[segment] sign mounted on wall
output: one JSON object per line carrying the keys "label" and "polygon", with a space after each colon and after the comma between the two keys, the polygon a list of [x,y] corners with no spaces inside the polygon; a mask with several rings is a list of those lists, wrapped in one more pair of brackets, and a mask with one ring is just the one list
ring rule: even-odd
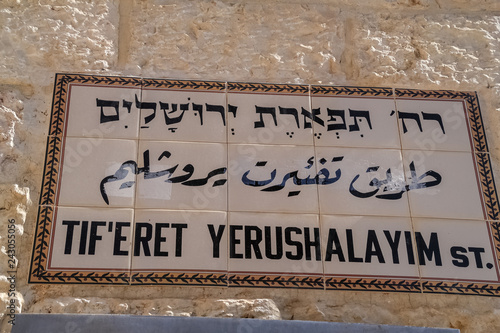
{"label": "sign mounted on wall", "polygon": [[30,283],[146,284],[362,290],[500,295],[499,259],[500,247],[498,200],[477,95],[471,92],[431,91],[402,89],[190,81],[58,74],[56,78],[39,212],[31,266]]}

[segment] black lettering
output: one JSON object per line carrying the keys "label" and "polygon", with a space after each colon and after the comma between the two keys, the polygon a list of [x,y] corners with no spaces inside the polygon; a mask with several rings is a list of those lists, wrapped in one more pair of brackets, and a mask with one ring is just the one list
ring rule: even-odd
{"label": "black lettering", "polygon": [[[140,256],[141,243],[142,244],[143,250],[145,256],[151,256],[151,254],[148,243],[152,238],[153,230],[153,226],[149,223],[136,223],[135,233],[134,246],[134,256]],[[146,229],[146,235],[142,237],[142,229]]]}
{"label": "black lettering", "polygon": [[119,248],[121,248],[121,242],[126,241],[127,237],[126,236],[122,236],[122,229],[125,227],[130,227],[130,222],[116,222],[115,230],[115,234],[113,250],[113,255],[128,255],[128,250],[123,251]]}
{"label": "black lettering", "polygon": [[[113,121],[118,121],[119,119],[119,101],[107,100],[102,100],[98,98],[96,98],[96,103],[97,107],[100,107],[100,124]],[[114,114],[108,115],[107,116],[104,112],[104,107],[113,107],[114,109]]]}
{"label": "black lettering", "polygon": [[75,221],[63,220],[61,225],[67,225],[67,230],[66,234],[65,247],[64,254],[71,254],[73,237],[74,231],[74,226],[80,224],[80,221]]}
{"label": "black lettering", "polygon": [[91,255],[95,255],[96,242],[99,240],[102,240],[102,236],[98,235],[97,234],[97,230],[99,226],[106,226],[106,222],[104,221],[92,221],[91,224],[90,234],[89,245],[89,249],[88,254]]}
{"label": "black lettering", "polygon": [[365,262],[370,263],[373,255],[377,256],[379,263],[385,263],[385,260],[383,256],[382,252],[375,230],[368,230],[367,242],[366,247],[365,258]]}
{"label": "black lettering", "polygon": [[389,244],[391,248],[393,261],[394,264],[399,264],[399,258],[398,247],[400,239],[401,233],[401,231],[395,231],[394,240],[392,237],[389,230],[384,230],[384,233]]}
{"label": "black lettering", "polygon": [[176,250],[175,253],[175,257],[181,257],[182,255],[182,244],[183,234],[182,229],[187,229],[188,225],[184,223],[173,223],[172,222],[171,227],[176,229],[176,241],[175,246]]}
{"label": "black lettering", "polygon": [[416,264],[415,263],[415,256],[413,248],[411,233],[410,231],[405,231],[405,236],[406,246],[409,264],[412,265]]}
{"label": "black lettering", "polygon": [[241,239],[236,239],[236,230],[243,230],[243,226],[239,225],[231,225],[230,228],[230,258],[243,258],[243,254],[241,253],[236,253],[236,245],[241,243]]}
{"label": "black lettering", "polygon": [[81,255],[85,255],[86,251],[87,236],[88,228],[88,221],[82,221],[82,226],[80,238],[79,254]]}
{"label": "black lettering", "polygon": [[437,233],[434,232],[430,234],[429,247],[425,242],[420,232],[416,232],[415,234],[417,246],[418,256],[420,265],[425,265],[425,258],[426,256],[428,261],[432,261],[434,256],[436,266],[442,266],[440,251]]}
{"label": "black lettering", "polygon": [[458,267],[468,267],[469,265],[469,260],[467,256],[468,255],[460,254],[458,253],[467,253],[467,249],[464,248],[459,246],[453,246],[455,247],[451,247],[450,251],[451,255],[454,259],[459,259],[457,260],[452,260],[453,265],[457,266]]}
{"label": "black lettering", "polygon": [[[331,258],[333,254],[337,255],[339,259],[340,262],[345,262],[345,258],[343,252],[339,239],[336,229],[329,229],[328,241],[327,242],[325,261],[331,261]],[[333,248],[333,245],[335,245],[335,248]]]}
{"label": "black lettering", "polygon": [[483,253],[485,252],[484,248],[470,247],[468,249],[469,251],[474,253],[475,258],[476,262],[476,267],[479,268],[483,268],[481,253]]}
{"label": "black lettering", "polygon": [[320,235],[319,228],[314,228],[314,241],[311,241],[310,236],[310,230],[307,226],[305,229],[304,227],[304,244],[306,256],[306,260],[311,260],[312,258],[311,251],[311,247],[314,246],[315,248],[316,257],[316,261],[321,261],[321,254],[320,239]]}
{"label": "black lettering", "polygon": [[272,243],[271,231],[271,227],[267,226],[265,226],[265,230],[264,234],[265,240],[265,252],[266,258],[276,260],[281,259],[283,255],[283,248],[282,231],[282,227],[277,225],[276,230],[276,254],[272,253]]}
{"label": "black lettering", "polygon": [[348,250],[348,258],[349,262],[363,262],[363,259],[359,257],[355,257],[354,248],[353,236],[352,231],[351,229],[346,229],[347,242]]}
{"label": "black lettering", "polygon": [[212,240],[213,246],[213,258],[219,258],[220,256],[220,242],[222,238],[224,230],[225,230],[225,225],[219,225],[219,227],[217,233],[215,233],[214,225],[210,224],[209,223],[208,227],[210,235]]}
{"label": "black lettering", "polygon": [[292,240],[292,232],[296,233],[297,234],[302,234],[302,230],[300,228],[294,227],[289,227],[285,228],[285,243],[288,245],[297,247],[296,248],[296,254],[294,254],[290,251],[286,251],[285,254],[286,257],[291,260],[301,260],[303,257],[303,250],[302,245],[300,242]]}
{"label": "black lettering", "polygon": [[166,237],[162,237],[162,229],[165,228],[169,228],[169,223],[156,223],[155,226],[155,230],[154,251],[154,256],[168,256],[168,251],[161,251],[161,243],[166,242]]}
{"label": "black lettering", "polygon": [[[262,259],[262,256],[259,245],[262,240],[262,232],[260,228],[256,226],[245,226],[245,258],[247,259],[251,259],[252,257],[252,247],[255,254],[256,259]],[[255,239],[252,238],[252,231],[255,231]]]}

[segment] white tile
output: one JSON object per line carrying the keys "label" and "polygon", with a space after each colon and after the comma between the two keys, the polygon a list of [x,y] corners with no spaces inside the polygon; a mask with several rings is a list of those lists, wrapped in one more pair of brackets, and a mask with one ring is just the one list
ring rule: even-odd
{"label": "white tile", "polygon": [[382,216],[409,216],[408,202],[405,190],[405,183],[401,152],[393,149],[334,148],[330,147],[316,147],[316,164],[318,168],[318,173],[324,174],[328,173],[331,181],[318,184],[320,208],[321,214],[377,215]]}
{"label": "white tile", "polygon": [[137,154],[137,141],[131,140],[98,139],[94,138],[66,138],[63,148],[63,165],[60,171],[58,201],[58,205],[67,206],[124,207],[133,207],[135,191],[135,162]]}
{"label": "white tile", "polygon": [[129,271],[130,267],[131,244],[132,240],[133,209],[94,208],[57,207],[56,218],[51,233],[52,239],[49,251],[48,270],[71,270],[75,269],[80,271],[92,270]]}
{"label": "white tile", "polygon": [[[410,188],[408,192],[411,212],[413,217],[426,217],[472,219],[484,219],[483,208],[479,193],[479,189],[472,154],[463,152],[447,152],[407,150],[403,152],[406,177]],[[414,171],[410,170],[413,165]]]}
{"label": "white tile", "polygon": [[314,165],[314,148],[310,146],[242,145],[229,145],[229,158],[228,162],[229,182],[229,211],[283,212],[317,213],[318,207],[317,186],[314,180],[316,173]]}
{"label": "white tile", "polygon": [[228,92],[228,105],[231,105],[236,112],[228,114],[228,143],[235,143],[281,144],[296,145],[313,145],[313,133],[312,126],[306,128],[305,122],[311,123],[302,115],[303,109],[310,112],[309,99],[309,95],[298,95],[284,94]]}
{"label": "white tile", "polygon": [[211,92],[205,91],[155,89],[142,89],[142,97],[140,127],[140,138],[150,140],[210,142],[226,142],[226,94],[222,91]]}
{"label": "white tile", "polygon": [[140,87],[121,87],[99,86],[90,86],[70,84],[67,111],[65,120],[67,128],[66,136],[71,137],[89,137],[96,138],[137,139],[139,131],[139,119],[140,111],[137,107],[135,102],[136,96],[140,101],[141,95]]}
{"label": "white tile", "polygon": [[397,121],[391,114],[395,108],[394,98],[383,98],[349,97],[312,95],[312,107],[314,111],[319,109],[318,120],[314,122],[314,128],[315,146],[363,147],[390,148],[400,148],[400,144]]}
{"label": "white tile", "polygon": [[320,230],[318,216],[311,214],[280,214],[258,213],[247,213],[229,212],[229,230],[227,231],[229,239],[229,270],[231,274],[257,273],[265,275],[322,275],[323,271],[321,255]]}
{"label": "white tile", "polygon": [[422,279],[464,280],[471,281],[499,281],[497,266],[492,240],[488,230],[488,223],[484,221],[433,219],[414,218],[413,221],[415,229],[417,246],[417,256],[419,262]]}
{"label": "white tile", "polygon": [[[224,144],[210,143],[195,143],[160,141],[139,141],[139,165],[144,171],[137,176],[136,208],[180,209],[193,210],[214,210],[225,211],[227,207],[227,148]],[[149,172],[145,171],[146,161],[149,161]]]}
{"label": "white tile", "polygon": [[434,150],[461,151],[471,151],[471,141],[469,135],[468,121],[466,115],[464,102],[460,101],[449,101],[396,99],[398,113],[393,115],[394,118],[399,117],[400,129],[403,149]]}
{"label": "white tile", "polygon": [[397,217],[320,215],[321,223],[325,276],[349,276],[407,278],[419,279],[418,267],[413,247],[406,244],[413,244],[413,234],[410,218]]}
{"label": "white tile", "polygon": [[167,271],[186,272],[227,272],[227,221],[226,212],[190,211],[149,210],[135,209],[135,229],[133,247],[132,272],[163,272]]}

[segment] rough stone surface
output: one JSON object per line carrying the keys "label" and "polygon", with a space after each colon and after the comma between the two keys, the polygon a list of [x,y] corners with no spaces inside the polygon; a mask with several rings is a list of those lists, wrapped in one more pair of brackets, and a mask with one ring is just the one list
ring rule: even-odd
{"label": "rough stone surface", "polygon": [[[238,78],[240,80],[258,79],[270,82],[282,81],[285,76],[289,82],[299,83],[326,80],[332,76],[344,78],[339,64],[344,42],[344,26],[338,25],[340,8],[325,6],[318,6],[277,4],[272,5],[247,3],[230,5],[220,2],[203,2],[196,6],[189,2],[166,5],[155,5],[146,2],[136,7],[143,15],[135,16],[129,28],[131,32],[129,66],[130,70],[139,70],[147,75],[160,72],[167,72],[171,75],[182,77],[188,75],[197,78],[207,77],[218,79]],[[193,63],[197,63],[198,70],[191,71]],[[268,11],[274,11],[275,15],[270,16]],[[154,15],[160,11],[163,15]],[[236,66],[227,66],[230,62]],[[324,74],[317,78],[318,73]]]}
{"label": "rough stone surface", "polygon": [[50,109],[54,74],[58,72],[85,72],[94,74],[139,75],[147,77],[313,84],[342,84],[364,86],[390,86],[432,89],[477,90],[479,95],[496,176],[500,180],[500,75],[500,2],[496,0],[303,0],[191,1],[169,0],[53,0],[25,1],[5,0],[0,3],[0,158],[0,316],[3,332],[8,332],[8,295],[6,241],[8,219],[16,220],[16,251],[19,262],[15,298],[17,310],[34,313],[114,313],[150,315],[232,317],[271,319],[292,319],[459,328],[463,332],[500,332],[500,298],[467,296],[329,291],[161,287],[60,286],[28,285],[27,281]]}
{"label": "rough stone surface", "polygon": [[156,299],[125,301],[120,299],[98,298],[84,298],[63,297],[56,299],[47,299],[33,305],[29,312],[36,313],[104,313],[119,314],[181,316],[226,317],[272,319],[281,319],[280,311],[272,299],[253,299],[249,300],[241,299],[213,299],[205,300],[199,299],[195,300],[175,299]]}
{"label": "rough stone surface", "polygon": [[72,71],[103,70],[108,69],[116,60],[117,21],[116,6],[112,2],[103,0],[95,1],[50,1],[46,0],[38,1],[9,1],[2,1],[0,12],[1,31],[0,40],[2,45],[0,71],[0,75],[8,82],[7,77],[13,82],[21,80],[31,81],[35,78],[42,81],[44,76],[56,70],[63,71]]}
{"label": "rough stone surface", "polygon": [[[22,294],[16,287],[17,281],[11,279],[12,275],[8,272],[16,271],[18,265],[18,261],[22,254],[18,252],[23,238],[27,207],[31,205],[29,187],[21,188],[16,184],[0,184],[0,218],[2,222],[0,225],[0,323],[4,323],[2,324],[4,330],[10,326],[4,325],[9,318],[7,314],[11,313],[9,307],[14,308],[16,312],[22,311],[24,303],[24,298]],[[9,247],[9,240],[16,239],[15,247]],[[16,251],[12,253],[9,249]]]}

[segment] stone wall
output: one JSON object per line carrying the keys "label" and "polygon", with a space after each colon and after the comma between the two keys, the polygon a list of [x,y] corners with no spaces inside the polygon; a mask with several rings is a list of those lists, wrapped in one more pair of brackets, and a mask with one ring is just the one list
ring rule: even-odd
{"label": "stone wall", "polygon": [[[17,312],[38,313],[112,313],[146,315],[200,316],[314,320],[460,328],[464,332],[500,332],[500,298],[466,296],[393,293],[204,288],[182,287],[129,287],[50,285],[28,285],[27,281],[50,111],[54,73],[63,72],[166,78],[314,84],[400,87],[432,89],[477,90],[479,95],[497,179],[500,179],[500,71],[500,2],[496,0],[309,0],[271,1],[260,0],[230,1],[132,0],[22,0],[3,0],[0,5],[0,160],[0,315],[3,333],[9,331],[9,300],[16,299]],[[7,244],[7,228],[11,219],[15,220],[17,257],[19,261],[15,293],[9,295]]]}

